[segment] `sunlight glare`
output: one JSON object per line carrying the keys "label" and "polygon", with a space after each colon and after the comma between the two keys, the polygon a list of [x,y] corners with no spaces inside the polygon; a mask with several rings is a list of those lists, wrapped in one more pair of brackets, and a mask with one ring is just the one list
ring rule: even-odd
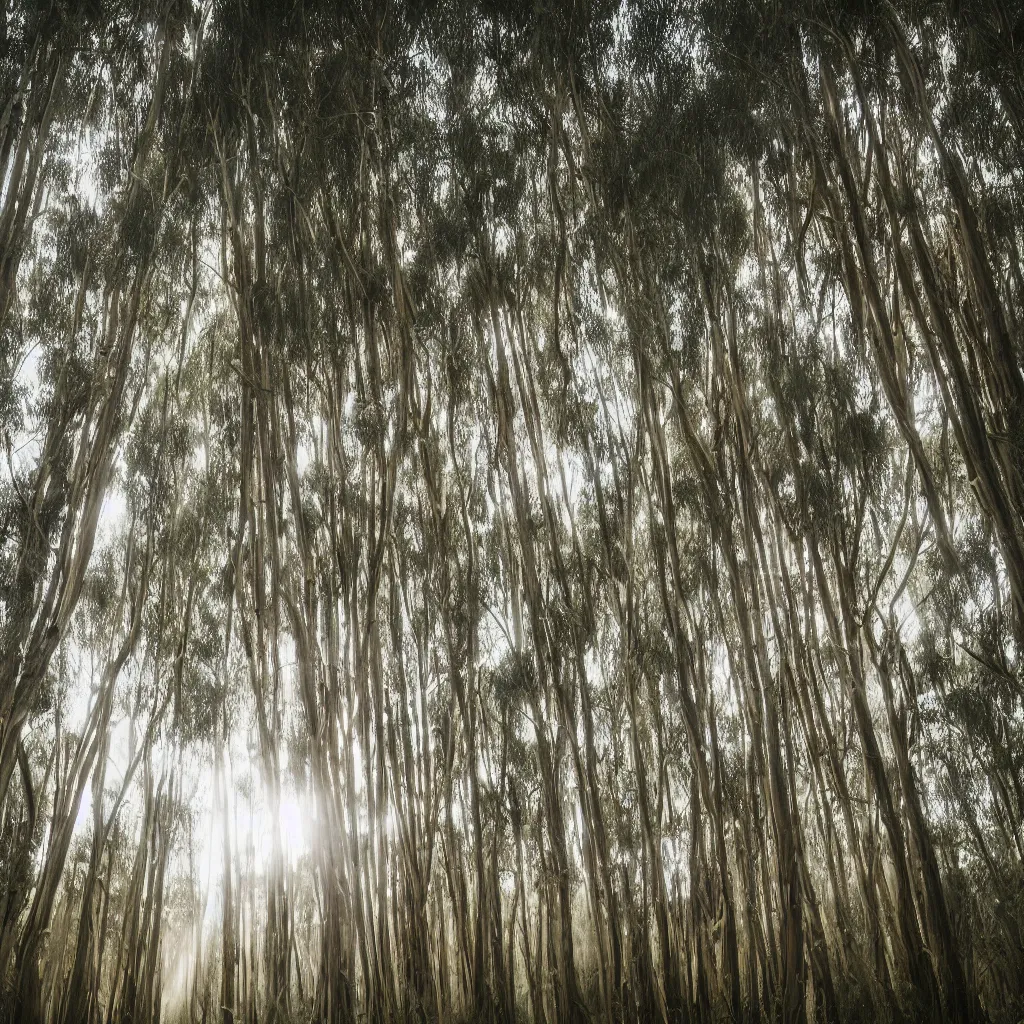
{"label": "sunlight glare", "polygon": [[287,795],[282,797],[279,815],[283,847],[289,861],[295,863],[307,850],[308,810],[300,806],[299,800],[295,796]]}

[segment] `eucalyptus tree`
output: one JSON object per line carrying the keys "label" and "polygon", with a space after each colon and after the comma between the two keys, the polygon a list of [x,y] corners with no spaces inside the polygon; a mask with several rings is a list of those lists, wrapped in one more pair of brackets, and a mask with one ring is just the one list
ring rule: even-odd
{"label": "eucalyptus tree", "polygon": [[[0,284],[8,471],[3,494],[3,665],[0,676],[0,987],[15,1020],[430,1021],[1015,1020],[1020,1008],[1024,780],[1020,755],[1024,545],[1022,426],[1019,13],[998,2],[933,7],[603,2],[550,5],[367,2],[164,5],[104,10],[22,5],[4,22]],[[89,663],[99,683],[88,700],[74,668]]]}

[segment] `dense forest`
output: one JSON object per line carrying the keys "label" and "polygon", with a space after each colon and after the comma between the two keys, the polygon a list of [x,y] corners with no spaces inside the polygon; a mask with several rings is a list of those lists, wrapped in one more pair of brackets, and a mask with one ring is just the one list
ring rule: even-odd
{"label": "dense forest", "polygon": [[13,0],[0,21],[0,1015],[4,1024],[211,1024],[935,1022],[1014,1024],[1024,1016],[1024,10],[1022,0],[281,0]]}

